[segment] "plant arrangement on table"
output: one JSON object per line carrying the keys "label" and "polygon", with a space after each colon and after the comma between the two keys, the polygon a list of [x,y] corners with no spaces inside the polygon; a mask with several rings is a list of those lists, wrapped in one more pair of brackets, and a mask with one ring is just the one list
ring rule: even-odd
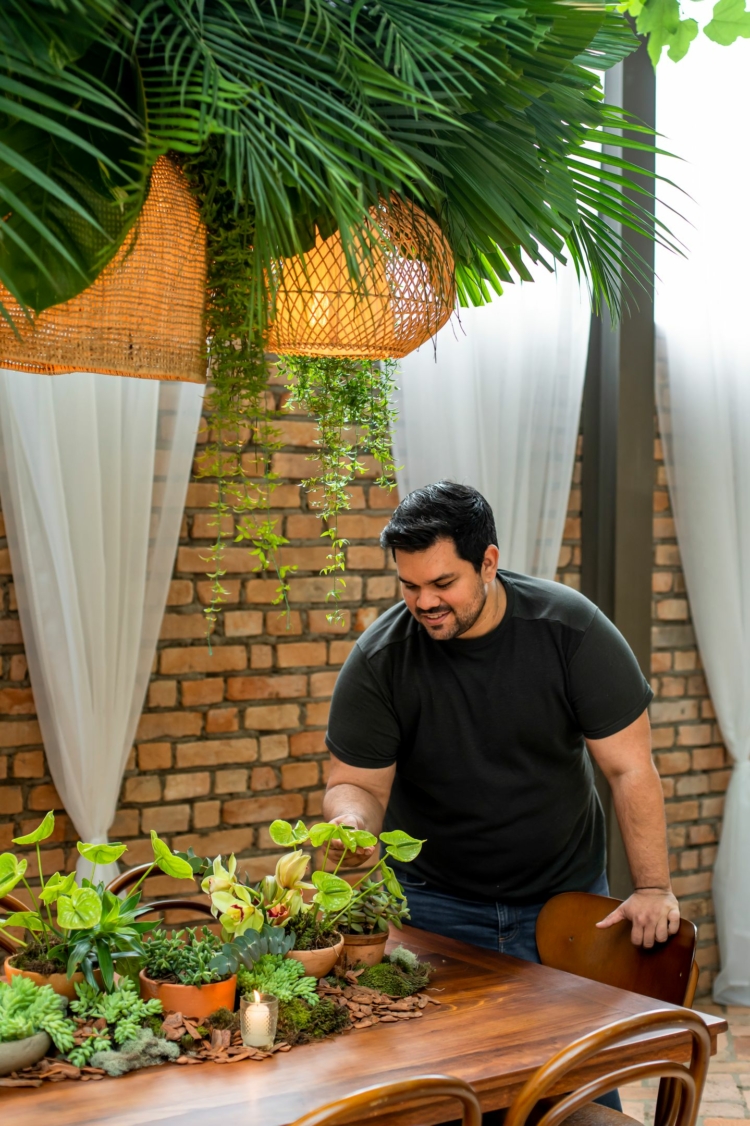
{"label": "plant arrangement on table", "polygon": [[214,965],[213,960],[222,947],[221,940],[204,926],[199,935],[196,928],[173,931],[170,937],[163,929],[156,929],[144,939],[145,962],[139,973],[141,994],[145,998],[158,998],[165,1010],[180,1012],[191,1018],[204,1018],[220,1008],[234,1009],[237,975],[228,968],[223,971]]}
{"label": "plant arrangement on table", "polygon": [[85,981],[94,989],[114,990],[116,970],[121,975],[136,974],[145,956],[143,936],[154,924],[138,920],[150,907],[140,904],[142,883],[156,868],[174,878],[193,879],[192,867],[173,853],[152,830],[153,861],[126,898],[122,900],[107,890],[103,882],[95,880],[97,867],[117,861],[127,850],[123,844],[93,844],[78,842],[78,853],[92,865],[91,876],[77,884],[75,871],[64,876],[57,872],[44,880],[39,844],[49,838],[54,830],[54,815],[50,811],[33,832],[13,839],[15,845],[35,847],[39,888],[36,894],[26,878],[28,861],[9,852],[0,854],[0,897],[6,896],[19,884],[23,884],[33,906],[22,906],[0,920],[0,929],[22,928],[26,935],[25,940],[16,940],[21,950],[6,960],[6,977],[20,974],[30,977],[39,984],[48,984],[71,1000],[76,997],[75,984]]}

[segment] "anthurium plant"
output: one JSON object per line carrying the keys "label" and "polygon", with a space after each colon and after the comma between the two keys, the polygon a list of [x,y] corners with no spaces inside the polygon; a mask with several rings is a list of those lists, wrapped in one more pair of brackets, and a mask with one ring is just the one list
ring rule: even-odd
{"label": "anthurium plant", "polygon": [[0,920],[0,929],[23,928],[29,940],[20,942],[20,953],[14,956],[14,966],[47,974],[65,971],[69,977],[80,970],[91,987],[100,988],[93,971],[98,967],[106,992],[114,988],[115,963],[119,975],[136,973],[144,960],[141,934],[153,929],[153,923],[139,922],[139,917],[148,912],[149,906],[140,904],[142,883],[156,867],[171,877],[193,879],[193,869],[186,860],[172,853],[153,830],[151,836],[154,860],[127,897],[122,900],[95,878],[97,868],[117,861],[128,850],[124,844],[77,843],[78,853],[92,864],[91,876],[77,884],[75,871],[65,876],[56,872],[45,881],[42,870],[40,844],[53,834],[55,821],[53,812],[49,812],[33,832],[13,839],[15,845],[36,847],[39,889],[35,894],[26,877],[28,861],[9,852],[0,854],[0,899],[20,884],[24,886],[33,905],[31,909],[15,911]]}

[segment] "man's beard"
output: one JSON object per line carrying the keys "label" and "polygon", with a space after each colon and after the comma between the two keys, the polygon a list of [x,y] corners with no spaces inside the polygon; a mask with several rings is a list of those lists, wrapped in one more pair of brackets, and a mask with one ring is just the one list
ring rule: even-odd
{"label": "man's beard", "polygon": [[440,641],[450,640],[459,637],[471,629],[484,609],[487,598],[484,586],[480,579],[478,585],[475,599],[467,606],[458,611],[448,606],[442,606],[438,608],[438,612],[448,611],[448,617],[437,627],[429,627],[429,617],[418,610],[416,616],[419,622],[424,625],[432,639]]}

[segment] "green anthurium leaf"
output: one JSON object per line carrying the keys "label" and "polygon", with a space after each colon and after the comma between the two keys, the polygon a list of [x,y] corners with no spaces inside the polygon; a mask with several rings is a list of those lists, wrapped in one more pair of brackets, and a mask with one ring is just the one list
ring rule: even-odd
{"label": "green anthurium leaf", "polygon": [[275,820],[269,827],[269,834],[272,840],[277,844],[283,847],[289,847],[299,842],[303,838],[297,835],[297,830],[301,826],[306,835],[307,831],[302,822],[298,822],[296,827],[293,828],[291,824],[282,820]]}
{"label": "green anthurium leaf", "polygon": [[381,869],[385,882],[385,886],[389,893],[397,898],[404,899],[405,897],[403,890],[394,872],[385,862],[381,862]]}
{"label": "green anthurium leaf", "polygon": [[352,898],[352,889],[348,882],[334,874],[319,871],[314,873],[311,880],[318,890],[312,901],[327,913],[339,911],[346,907]]}
{"label": "green anthurium leaf", "polygon": [[13,839],[13,843],[20,845],[34,845],[49,838],[54,831],[55,819],[53,811],[49,811],[46,815],[38,827],[30,833]]}
{"label": "green anthurium leaf", "polygon": [[48,878],[45,888],[38,893],[40,899],[45,903],[50,904],[56,901],[61,894],[69,895],[76,885],[76,874],[73,872],[66,876],[62,876],[57,872]]}
{"label": "green anthurium leaf", "polygon": [[173,854],[165,842],[161,841],[155,831],[151,829],[151,840],[156,864],[164,873],[174,878],[193,879],[193,871],[189,862]]}
{"label": "green anthurium leaf", "polygon": [[419,854],[424,841],[412,837],[400,829],[380,834],[380,839],[386,846],[386,852],[397,861],[404,863],[412,861]]}
{"label": "green anthurium leaf", "polygon": [[706,36],[718,44],[723,45],[731,45],[739,37],[750,38],[750,10],[746,10],[745,0],[718,0],[713,9],[712,19],[704,29]]}
{"label": "green anthurium leaf", "polygon": [[0,921],[0,928],[10,926],[23,928],[36,933],[44,931],[45,927],[38,914],[32,911],[19,911],[12,913],[4,919]]}
{"label": "green anthurium leaf", "polygon": [[0,898],[9,893],[20,881],[24,876],[27,866],[27,860],[16,858],[14,854],[7,852],[0,854]]}
{"label": "green anthurium leaf", "polygon": [[368,848],[376,846],[378,842],[378,838],[373,834],[365,830],[358,830],[353,831],[354,842],[358,848]]}
{"label": "green anthurium leaf", "polygon": [[81,856],[96,866],[104,865],[116,862],[127,850],[127,846],[120,843],[101,843],[91,844],[78,842],[77,849]]}
{"label": "green anthurium leaf", "polygon": [[99,922],[102,914],[102,902],[94,888],[75,888],[69,896],[61,896],[57,901],[57,913],[58,923],[61,928],[69,930],[95,927]]}
{"label": "green anthurium leaf", "polygon": [[329,823],[317,823],[310,828],[309,833],[309,839],[314,848],[320,847],[321,845],[338,836],[340,826]]}

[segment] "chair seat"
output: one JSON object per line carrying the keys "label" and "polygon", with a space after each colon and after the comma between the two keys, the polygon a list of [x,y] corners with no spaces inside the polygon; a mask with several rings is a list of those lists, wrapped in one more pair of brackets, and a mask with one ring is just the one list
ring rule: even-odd
{"label": "chair seat", "polygon": [[592,1102],[575,1111],[564,1120],[564,1126],[643,1126],[636,1119],[612,1108]]}

